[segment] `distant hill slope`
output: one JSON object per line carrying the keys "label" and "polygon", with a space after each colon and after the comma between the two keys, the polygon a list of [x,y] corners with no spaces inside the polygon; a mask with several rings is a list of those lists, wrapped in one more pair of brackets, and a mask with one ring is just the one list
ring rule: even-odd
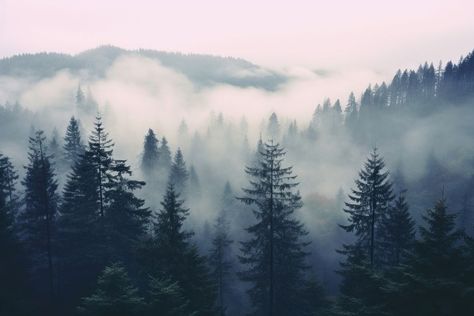
{"label": "distant hill slope", "polygon": [[67,69],[72,72],[87,71],[91,74],[100,77],[104,75],[106,69],[119,57],[129,55],[135,55],[142,56],[156,60],[165,66],[173,69],[185,75],[198,86],[209,86],[221,83],[244,87],[256,87],[274,91],[281,84],[289,79],[283,75],[256,65],[242,59],[227,57],[221,57],[209,55],[173,53],[151,50],[127,50],[112,46],[100,46],[100,47],[72,55],[57,53],[41,53],[16,55],[11,57],[0,59],[0,76],[18,76],[29,75],[37,78],[48,77],[60,70]]}

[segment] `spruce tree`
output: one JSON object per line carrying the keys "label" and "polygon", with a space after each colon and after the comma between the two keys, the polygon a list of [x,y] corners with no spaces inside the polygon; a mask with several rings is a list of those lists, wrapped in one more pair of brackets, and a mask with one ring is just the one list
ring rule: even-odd
{"label": "spruce tree", "polygon": [[34,137],[30,137],[29,144],[28,164],[26,167],[26,174],[22,183],[25,188],[25,205],[24,210],[21,215],[22,233],[22,237],[30,253],[34,259],[35,270],[37,269],[34,274],[38,279],[37,283],[40,287],[39,291],[48,293],[49,300],[45,307],[52,308],[54,300],[55,290],[53,243],[57,213],[58,196],[57,193],[57,183],[55,179],[55,175],[47,152],[46,141],[43,131],[36,131]]}
{"label": "spruce tree", "polygon": [[144,147],[141,162],[141,169],[144,175],[151,177],[157,172],[159,156],[158,142],[159,142],[153,130],[149,129],[144,141]]}
{"label": "spruce tree", "polygon": [[209,257],[209,262],[211,269],[211,274],[214,281],[217,286],[217,308],[220,316],[226,315],[230,282],[229,278],[232,269],[231,252],[230,247],[233,241],[230,238],[228,233],[229,229],[229,224],[226,217],[225,210],[221,210],[214,227],[215,231]]}
{"label": "spruce tree", "polygon": [[340,225],[345,231],[355,233],[357,247],[362,247],[367,253],[371,268],[380,263],[382,255],[380,252],[380,233],[381,223],[386,213],[393,198],[392,189],[392,185],[389,179],[389,174],[385,169],[385,163],[379,155],[375,147],[364,167],[359,173],[359,179],[355,180],[356,187],[349,196],[350,201],[345,203],[346,207],[343,211],[349,215],[349,225]]}
{"label": "spruce tree", "polygon": [[106,200],[110,202],[107,207],[105,217],[106,225],[107,246],[110,252],[109,259],[118,260],[127,263],[131,262],[139,243],[145,236],[151,214],[150,210],[144,207],[145,201],[135,196],[135,191],[141,189],[145,183],[142,181],[133,180],[128,177],[132,175],[130,168],[124,160],[114,160],[111,170],[113,174],[113,180],[105,194]]}
{"label": "spruce tree", "polygon": [[161,145],[158,152],[159,154],[159,158],[158,165],[161,173],[166,177],[168,176],[171,166],[172,162],[171,153],[167,140],[164,136],[161,141]]}
{"label": "spruce tree", "polygon": [[18,177],[8,157],[4,156],[0,153],[0,247],[1,251],[0,262],[0,278],[1,282],[0,291],[0,315],[20,315],[25,308],[23,300],[26,298],[26,280],[27,278],[24,254],[19,240],[17,234],[15,224],[15,217],[18,210],[16,196],[14,188],[15,182]]}
{"label": "spruce tree", "polygon": [[448,212],[445,199],[437,201],[433,209],[429,209],[423,217],[426,226],[420,227],[420,240],[416,241],[412,255],[408,256],[406,262],[386,287],[386,291],[390,296],[390,302],[391,312],[396,315],[436,316],[440,315],[470,315],[474,311],[467,305],[470,303],[466,296],[464,281],[466,268],[461,245],[463,233],[455,227],[455,215]]}
{"label": "spruce tree", "polygon": [[77,309],[79,315],[94,316],[125,316],[142,315],[144,307],[144,299],[138,294],[138,289],[134,287],[123,265],[116,263],[105,268],[97,283],[97,288],[94,294],[88,297],[83,298],[82,303]]}
{"label": "spruce tree", "polygon": [[149,290],[149,301],[147,305],[147,311],[146,315],[155,316],[155,315],[170,316],[185,316],[194,315],[194,313],[189,313],[189,301],[184,297],[182,289],[176,281],[171,281],[168,279],[161,279],[152,277],[150,281]]}
{"label": "spruce tree", "polygon": [[68,269],[64,273],[63,280],[67,298],[73,300],[89,290],[99,271],[103,269],[104,265],[111,260],[120,260],[129,265],[134,263],[134,254],[139,240],[143,238],[146,232],[151,211],[144,207],[144,201],[136,196],[134,192],[143,186],[144,182],[130,179],[131,171],[125,160],[117,160],[112,158],[112,144],[103,128],[100,118],[98,118],[87,149],[73,168],[65,187],[60,220],[60,232],[62,262]]}
{"label": "spruce tree", "polygon": [[171,183],[177,192],[184,195],[186,189],[187,181],[189,177],[189,173],[188,173],[181,149],[178,148],[171,166],[169,178],[169,183]]}
{"label": "spruce tree", "polygon": [[192,244],[190,239],[193,233],[184,230],[183,225],[186,218],[190,211],[182,207],[184,202],[179,199],[179,193],[176,192],[172,184],[169,184],[162,202],[161,203],[162,207],[157,216],[157,221],[155,225],[155,235],[153,239],[144,249],[143,264],[147,274],[157,278],[168,279],[173,282],[178,282],[183,291],[184,298],[189,301],[186,312],[190,314],[196,312],[196,315],[212,315],[214,311],[215,293],[214,287],[211,281],[208,269],[205,263],[205,258],[199,255],[196,246]]}
{"label": "spruce tree", "polygon": [[410,214],[408,204],[406,201],[404,193],[402,192],[395,201],[394,204],[389,207],[385,216],[383,217],[381,225],[381,234],[383,257],[383,262],[389,266],[396,266],[403,262],[404,259],[408,252],[411,251],[415,240],[415,223]]}
{"label": "spruce tree", "polygon": [[72,167],[78,162],[81,156],[84,152],[84,146],[81,137],[79,121],[72,117],[71,117],[65,133],[63,151],[63,156],[68,165]]}
{"label": "spruce tree", "polygon": [[97,178],[96,180],[99,199],[99,213],[101,217],[104,217],[106,204],[105,196],[105,192],[111,178],[111,166],[113,162],[112,156],[114,144],[105,130],[103,125],[101,116],[99,115],[94,123],[94,128],[90,137],[89,138],[89,147],[86,153],[86,155],[91,162]]}
{"label": "spruce tree", "polygon": [[296,218],[295,213],[302,205],[300,194],[294,190],[298,184],[295,180],[296,176],[292,174],[292,167],[282,167],[285,153],[278,143],[271,141],[263,145],[258,164],[253,167],[247,167],[246,172],[250,178],[250,186],[244,189],[244,196],[239,199],[247,205],[254,206],[253,211],[256,222],[245,230],[250,234],[250,239],[241,243],[241,252],[240,261],[245,266],[245,270],[239,273],[241,279],[252,284],[248,292],[253,306],[254,315],[291,315],[296,308],[306,267],[305,260],[307,253],[304,248],[309,244],[302,240],[307,234],[302,225]]}

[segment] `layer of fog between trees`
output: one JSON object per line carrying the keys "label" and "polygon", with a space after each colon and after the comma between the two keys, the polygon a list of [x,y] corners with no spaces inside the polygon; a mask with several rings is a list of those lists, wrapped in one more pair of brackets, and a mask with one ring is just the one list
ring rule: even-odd
{"label": "layer of fog between trees", "polygon": [[[140,57],[128,56],[116,60],[107,70],[104,78],[98,78],[86,73],[73,74],[65,69],[40,80],[24,77],[0,77],[0,101],[10,112],[13,118],[1,126],[0,144],[2,153],[12,158],[22,178],[22,167],[26,162],[27,140],[35,129],[45,130],[50,139],[55,135],[61,146],[66,126],[72,114],[80,120],[83,140],[87,140],[95,115],[100,111],[106,128],[115,144],[114,157],[128,160],[134,170],[134,178],[147,180],[139,169],[144,137],[150,127],[154,130],[159,140],[166,136],[173,154],[180,147],[188,168],[194,167],[199,181],[199,189],[188,183],[188,191],[199,190],[199,198],[191,198],[186,202],[191,211],[187,224],[196,232],[195,238],[204,253],[208,246],[206,237],[210,232],[226,182],[230,183],[236,197],[248,181],[243,168],[252,163],[258,140],[276,139],[288,150],[285,165],[294,166],[304,204],[299,214],[310,234],[312,258],[322,280],[333,291],[336,287],[334,271],[338,261],[338,255],[335,251],[348,236],[337,226],[345,221],[343,203],[371,149],[377,147],[393,176],[403,174],[404,183],[418,183],[428,172],[433,159],[461,181],[470,179],[473,171],[474,146],[472,140],[474,115],[472,106],[465,100],[461,106],[453,106],[448,102],[425,115],[408,110],[395,114],[389,124],[381,124],[375,120],[367,123],[371,126],[370,133],[360,141],[344,123],[344,112],[349,92],[354,89],[357,101],[368,83],[379,84],[382,78],[369,72],[344,75],[320,76],[310,71],[300,69],[292,72],[290,81],[275,91],[268,91],[254,87],[245,88],[221,84],[208,87],[198,87],[185,76],[150,59]],[[451,210],[459,211],[462,207],[461,193],[457,194],[458,182],[441,181],[429,184],[434,197],[446,191]],[[245,226],[240,225],[251,218],[251,211],[236,204],[237,222],[231,223],[232,240],[243,240]],[[418,220],[422,211],[432,205],[435,201],[416,197],[416,192],[408,191],[407,195],[414,218]],[[152,209],[156,210],[164,192],[161,187],[151,185],[142,190],[141,195]],[[333,107],[339,97],[342,113],[321,120],[320,113],[315,115],[317,105]],[[64,185],[67,170],[58,174],[60,185]],[[83,92],[82,105],[77,102],[78,88]],[[325,97],[332,97],[330,104]],[[234,242],[235,252],[239,246]]]}

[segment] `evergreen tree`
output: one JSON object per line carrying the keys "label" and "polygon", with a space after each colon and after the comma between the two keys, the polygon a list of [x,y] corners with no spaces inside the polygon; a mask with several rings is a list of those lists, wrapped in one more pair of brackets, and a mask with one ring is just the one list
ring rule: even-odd
{"label": "evergreen tree", "polygon": [[59,234],[61,242],[62,263],[68,270],[64,272],[63,281],[67,293],[66,298],[72,300],[83,295],[89,290],[97,275],[110,260],[120,260],[130,265],[134,262],[134,254],[138,243],[145,235],[151,211],[144,207],[144,201],[136,197],[134,192],[143,186],[144,182],[130,179],[131,171],[125,160],[115,160],[112,156],[112,143],[98,118],[87,149],[73,168],[65,187],[63,202],[61,207],[60,228]]}
{"label": "evergreen tree", "polygon": [[212,246],[209,257],[209,261],[211,268],[211,274],[217,287],[217,307],[220,315],[225,315],[226,311],[227,299],[226,295],[229,290],[229,276],[231,272],[232,264],[230,257],[230,246],[233,242],[230,238],[228,233],[229,229],[229,225],[226,218],[225,210],[222,210],[216,220],[214,237],[212,241]]}
{"label": "evergreen tree", "polygon": [[279,138],[280,134],[280,126],[277,115],[273,112],[270,117],[268,123],[267,129],[267,133],[268,137],[275,140]]}
{"label": "evergreen tree", "polygon": [[134,180],[128,178],[132,173],[124,160],[115,160],[110,170],[114,173],[113,182],[105,193],[105,197],[109,204],[106,210],[105,218],[107,227],[106,233],[108,244],[108,248],[111,253],[109,257],[113,260],[120,260],[123,262],[129,263],[133,257],[139,241],[145,236],[151,213],[148,208],[144,207],[145,201],[135,196],[134,191],[141,189],[145,182]]}
{"label": "evergreen tree", "polygon": [[79,120],[78,122],[73,115],[71,118],[67,127],[65,137],[64,136],[63,156],[65,160],[69,166],[74,166],[79,160],[81,156],[84,152],[84,146],[81,139]]}
{"label": "evergreen tree", "polygon": [[384,255],[384,261],[388,266],[398,265],[402,262],[407,253],[412,249],[415,239],[415,223],[411,217],[409,212],[409,208],[405,198],[404,193],[400,193],[394,204],[389,207],[385,216],[383,217],[381,225],[381,236]]}
{"label": "evergreen tree", "polygon": [[145,136],[143,153],[141,163],[141,169],[144,175],[151,177],[157,172],[159,156],[158,143],[159,142],[153,130],[149,128],[147,135]]}
{"label": "evergreen tree", "polygon": [[158,163],[161,173],[167,177],[172,163],[171,152],[167,140],[164,136],[161,141],[161,145],[159,149],[158,154],[159,158]]}
{"label": "evergreen tree", "polygon": [[176,281],[174,282],[166,279],[150,278],[149,302],[147,306],[147,315],[178,316],[184,316],[195,315],[195,313],[189,313],[189,301],[184,297],[182,289]]}
{"label": "evergreen tree", "polygon": [[180,148],[179,147],[175,155],[174,160],[171,166],[169,178],[169,183],[171,183],[178,193],[184,194],[189,176],[183,156]]}
{"label": "evergreen tree", "polygon": [[18,177],[8,157],[4,156],[0,153],[0,247],[1,251],[0,262],[0,278],[1,282],[0,291],[0,315],[20,315],[25,308],[23,300],[26,298],[26,273],[25,260],[20,242],[17,236],[15,228],[15,218],[17,210],[17,202],[14,188],[16,180]]}
{"label": "evergreen tree", "polygon": [[358,114],[357,103],[353,92],[351,92],[345,109],[345,125],[351,133],[355,133],[357,124],[358,118]]}
{"label": "evergreen tree", "polygon": [[79,315],[96,316],[126,316],[141,315],[144,307],[144,302],[143,298],[139,296],[138,289],[134,287],[124,267],[120,263],[115,263],[105,268],[97,283],[97,288],[94,294],[88,297],[83,298],[82,304],[78,308]]}
{"label": "evergreen tree", "polygon": [[420,228],[420,240],[416,241],[413,253],[409,256],[399,272],[386,287],[386,291],[390,294],[390,305],[392,313],[396,315],[415,315],[419,316],[430,315],[471,315],[473,311],[467,305],[471,303],[466,299],[465,287],[463,283],[465,268],[461,244],[463,233],[455,228],[455,215],[448,212],[445,200],[441,199],[436,204],[434,208],[428,210],[423,218],[427,226]]}
{"label": "evergreen tree", "polygon": [[345,260],[340,264],[340,268],[337,272],[342,278],[340,285],[340,293],[332,310],[332,315],[341,315],[378,316],[385,315],[386,308],[385,303],[385,298],[382,289],[386,282],[380,274],[372,269],[367,252],[363,248],[352,245],[345,245],[343,250],[337,251],[345,256]]}
{"label": "evergreen tree", "polygon": [[304,282],[304,286],[301,292],[300,300],[301,302],[300,307],[300,311],[298,315],[307,316],[313,316],[326,315],[328,312],[330,306],[330,302],[327,298],[323,287],[320,283],[315,276],[311,276],[309,279]]}
{"label": "evergreen tree", "polygon": [[258,165],[254,167],[247,167],[246,172],[250,178],[250,187],[244,189],[245,196],[239,199],[246,204],[254,206],[253,213],[256,219],[255,223],[246,229],[252,238],[241,243],[241,252],[240,261],[247,268],[239,274],[243,281],[251,282],[252,286],[248,292],[256,315],[290,315],[296,309],[304,272],[306,268],[305,259],[307,255],[304,249],[309,244],[301,239],[307,234],[302,225],[295,217],[294,212],[302,206],[301,196],[293,191],[297,185],[291,167],[283,167],[282,163],[285,155],[284,149],[271,141],[263,145]]}
{"label": "evergreen tree", "polygon": [[173,185],[169,183],[166,193],[162,202],[162,207],[157,216],[157,221],[155,225],[155,235],[152,241],[144,249],[143,262],[146,272],[154,277],[162,279],[169,279],[173,282],[178,282],[183,291],[184,298],[190,302],[186,311],[189,315],[196,311],[196,315],[212,315],[214,310],[215,294],[214,287],[210,279],[209,272],[205,263],[205,259],[198,254],[196,246],[191,243],[192,232],[184,231],[183,226],[184,222],[190,211],[182,207],[184,202],[179,199],[179,195],[174,189]]}
{"label": "evergreen tree", "polygon": [[97,116],[92,133],[89,139],[89,147],[86,153],[87,159],[89,159],[96,174],[96,181],[99,198],[99,213],[101,217],[104,217],[106,204],[105,195],[105,191],[111,179],[111,168],[113,161],[112,157],[113,149],[112,149],[114,145],[108,134],[104,129],[101,117]]}
{"label": "evergreen tree", "polygon": [[356,187],[349,196],[350,202],[346,202],[346,207],[344,210],[349,216],[349,225],[340,225],[346,232],[354,232],[357,238],[356,245],[363,248],[367,252],[371,268],[380,263],[382,254],[378,253],[379,249],[379,237],[382,219],[383,219],[393,198],[392,189],[392,185],[390,181],[388,172],[384,170],[385,166],[383,159],[379,155],[375,148],[362,169],[359,173],[359,179],[355,181]]}
{"label": "evergreen tree", "polygon": [[57,193],[57,183],[55,179],[55,175],[48,155],[43,131],[36,131],[34,137],[30,137],[29,144],[28,164],[26,167],[26,175],[22,183],[25,188],[25,208],[21,215],[22,231],[22,236],[28,248],[28,251],[34,259],[35,272],[34,274],[38,279],[37,284],[40,288],[40,292],[44,292],[46,287],[49,299],[45,306],[52,309],[54,300],[53,298],[55,293],[53,242],[57,209],[58,198]]}

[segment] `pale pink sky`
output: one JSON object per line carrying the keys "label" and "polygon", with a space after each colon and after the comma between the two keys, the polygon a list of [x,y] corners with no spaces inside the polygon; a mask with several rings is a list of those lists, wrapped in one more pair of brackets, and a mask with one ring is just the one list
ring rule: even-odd
{"label": "pale pink sky", "polygon": [[226,55],[245,58],[257,63],[271,66],[352,67],[370,67],[376,71],[415,65],[426,60],[434,61],[456,59],[474,49],[474,0],[425,1],[407,0],[311,1],[296,0],[288,1],[250,0],[228,1],[224,0],[174,1],[140,0],[127,1],[113,0],[0,0],[0,57],[27,52],[52,51],[74,53],[103,44],[110,44],[126,48],[149,48],[161,50]]}

